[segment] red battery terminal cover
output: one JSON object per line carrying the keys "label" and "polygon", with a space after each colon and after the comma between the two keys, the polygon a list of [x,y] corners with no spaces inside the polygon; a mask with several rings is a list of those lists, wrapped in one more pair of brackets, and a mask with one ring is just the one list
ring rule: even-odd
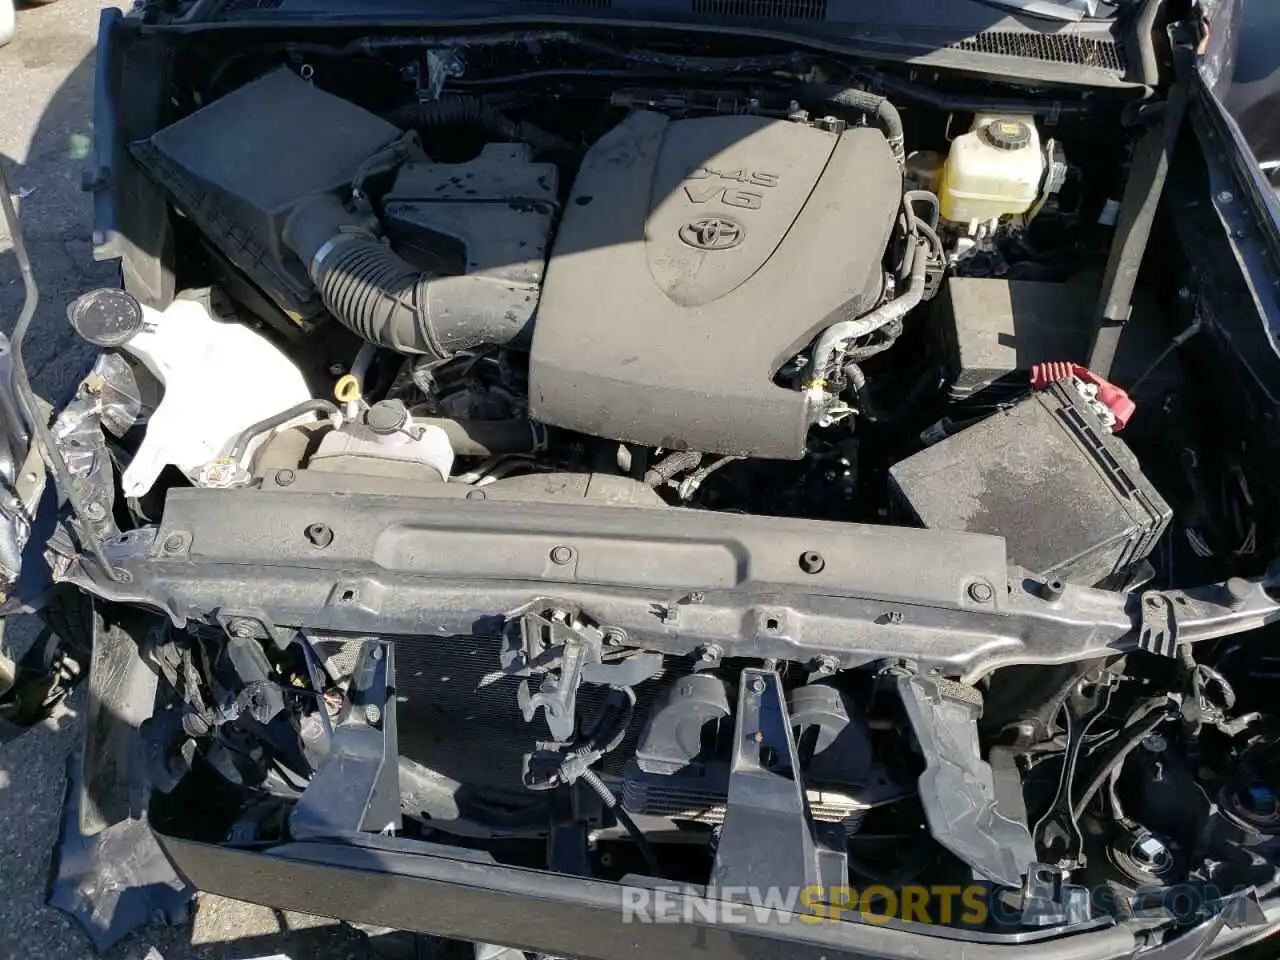
{"label": "red battery terminal cover", "polygon": [[1116,433],[1123,428],[1136,411],[1136,406],[1126,392],[1080,364],[1063,361],[1034,364],[1031,370],[1031,387],[1037,390],[1043,389],[1053,383],[1071,379],[1086,387],[1085,396],[1110,412],[1113,423],[1109,424]]}

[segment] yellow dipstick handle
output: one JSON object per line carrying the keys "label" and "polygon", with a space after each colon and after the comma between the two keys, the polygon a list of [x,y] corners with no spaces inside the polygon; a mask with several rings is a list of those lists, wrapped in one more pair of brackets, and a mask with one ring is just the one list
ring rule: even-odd
{"label": "yellow dipstick handle", "polygon": [[334,398],[341,403],[347,403],[358,402],[362,397],[361,385],[358,379],[350,374],[346,374],[337,381],[334,388]]}

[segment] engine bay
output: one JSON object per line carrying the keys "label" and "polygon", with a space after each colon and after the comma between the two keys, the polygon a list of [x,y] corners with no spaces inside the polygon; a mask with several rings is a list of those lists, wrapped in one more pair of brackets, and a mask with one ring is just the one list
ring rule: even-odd
{"label": "engine bay", "polygon": [[[355,830],[480,852],[499,864],[622,883],[640,876],[705,889],[817,890],[808,910],[897,917],[907,890],[981,887],[982,910],[925,916],[936,929],[1026,938],[1138,920],[1161,935],[1190,925],[1230,891],[1274,889],[1280,844],[1273,657],[1244,633],[1271,629],[1274,488],[1223,390],[1184,254],[1172,230],[1155,232],[1113,352],[1098,351],[1121,209],[1144,127],[1124,90],[1080,96],[936,76],[942,95],[906,77],[811,63],[776,44],[733,42],[697,58],[668,46],[643,53],[558,32],[433,45],[408,37],[210,47],[177,68],[164,121],[127,149],[166,207],[174,297],[151,303],[127,290],[93,290],[70,304],[70,323],[103,354],[53,428],[84,516],[118,580],[110,599],[165,610],[139,647],[162,681],[159,710],[145,723],[153,822],[162,833],[246,850]],[[230,596],[267,542],[294,579],[261,603],[199,603],[179,579],[218,557]],[[423,612],[410,573],[450,586],[467,574],[493,593]],[[880,572],[878,595],[841,589]],[[1192,888],[1200,912],[1180,913],[1174,895]]]}
{"label": "engine bay", "polygon": [[[191,438],[163,436],[164,402],[123,482],[126,496],[144,497],[167,466],[201,487],[260,483],[273,470],[344,473],[349,484],[403,477],[405,495],[445,495],[418,478],[483,486],[535,474],[605,474],[633,481],[627,500],[770,515],[917,525],[1015,536],[1020,494],[1005,462],[989,462],[965,428],[1062,380],[1085,415],[1084,436],[1058,452],[1077,463],[1079,484],[1026,477],[1030,489],[1057,508],[1079,501],[1080,551],[1135,540],[1111,565],[1093,564],[1091,585],[1134,569],[1164,530],[1170,509],[1125,450],[1113,490],[1089,489],[1100,439],[1110,463],[1134,401],[1106,378],[1136,380],[1156,406],[1178,379],[1177,357],[1157,361],[1166,306],[1147,290],[1112,371],[1086,369],[1118,179],[1102,167],[1102,129],[1121,109],[1087,122],[1054,101],[1047,126],[1029,99],[1002,112],[943,113],[909,109],[911,140],[892,100],[856,87],[807,79],[783,97],[767,86],[735,96],[615,89],[601,95],[591,132],[571,128],[556,108],[588,95],[562,84],[534,94],[427,93],[420,62],[390,45],[385,66],[420,85],[412,103],[360,105],[339,58],[324,90],[310,63],[271,67],[235,86],[225,78],[254,59],[234,58],[212,100],[129,148],[204,248],[195,296],[217,295],[208,313],[260,326],[263,364],[293,363],[307,386],[289,390],[300,412],[281,429],[289,405],[262,396],[208,429],[205,461],[159,449]],[[124,350],[145,379],[185,378],[112,326],[105,334],[92,329],[110,309],[92,299],[70,313],[85,337]],[[1019,547],[1013,558],[1042,576],[1080,564],[1078,555]],[[913,456],[940,444],[930,457],[966,464],[970,477],[912,471]],[[928,506],[964,483],[973,508],[947,515]],[[1010,424],[990,444],[997,458],[1028,435]],[[145,332],[164,324],[161,313],[123,308]],[[1075,135],[1089,164],[1074,167],[1064,144]],[[198,350],[183,357],[213,375]]]}

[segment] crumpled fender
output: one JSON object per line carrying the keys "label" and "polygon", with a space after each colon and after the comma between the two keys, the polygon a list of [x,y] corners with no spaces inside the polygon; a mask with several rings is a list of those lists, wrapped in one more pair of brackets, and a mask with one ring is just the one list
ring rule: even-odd
{"label": "crumpled fender", "polygon": [[95,614],[83,750],[69,761],[68,782],[48,903],[79,920],[98,950],[105,950],[134,930],[161,916],[176,923],[185,916],[194,890],[179,877],[158,844],[146,817],[149,788],[141,725],[151,715],[156,698],[157,676],[141,657],[132,632]]}

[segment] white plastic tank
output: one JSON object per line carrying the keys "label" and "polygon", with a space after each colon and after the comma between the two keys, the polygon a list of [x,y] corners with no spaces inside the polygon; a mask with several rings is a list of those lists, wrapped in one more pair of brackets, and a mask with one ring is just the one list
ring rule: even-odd
{"label": "white plastic tank", "polygon": [[415,424],[400,400],[384,400],[374,404],[366,411],[361,422],[344,424],[342,428],[326,433],[308,463],[309,469],[334,472],[346,471],[406,479],[447,481],[452,471],[454,455],[448,434],[439,426]]}
{"label": "white plastic tank", "polygon": [[244,429],[312,398],[302,375],[292,361],[270,341],[245,325],[217,320],[200,299],[177,299],[162,312],[146,307],[121,289],[103,289],[86,294],[73,302],[68,311],[73,327],[88,341],[107,348],[119,348],[136,357],[164,386],[163,397],[147,424],[144,438],[121,479],[126,496],[140,496],[149,490],[165,466],[174,465],[193,479],[199,468],[224,454]]}
{"label": "white plastic tank", "polygon": [[945,163],[939,194],[942,218],[952,223],[966,226],[971,234],[979,226],[1009,215],[1026,214],[1036,204],[1045,172],[1044,153],[1033,116],[1014,114],[977,114],[970,130],[953,141]]}
{"label": "white plastic tank", "polygon": [[15,26],[15,5],[14,0],[0,0],[0,46],[6,45],[13,37]]}

